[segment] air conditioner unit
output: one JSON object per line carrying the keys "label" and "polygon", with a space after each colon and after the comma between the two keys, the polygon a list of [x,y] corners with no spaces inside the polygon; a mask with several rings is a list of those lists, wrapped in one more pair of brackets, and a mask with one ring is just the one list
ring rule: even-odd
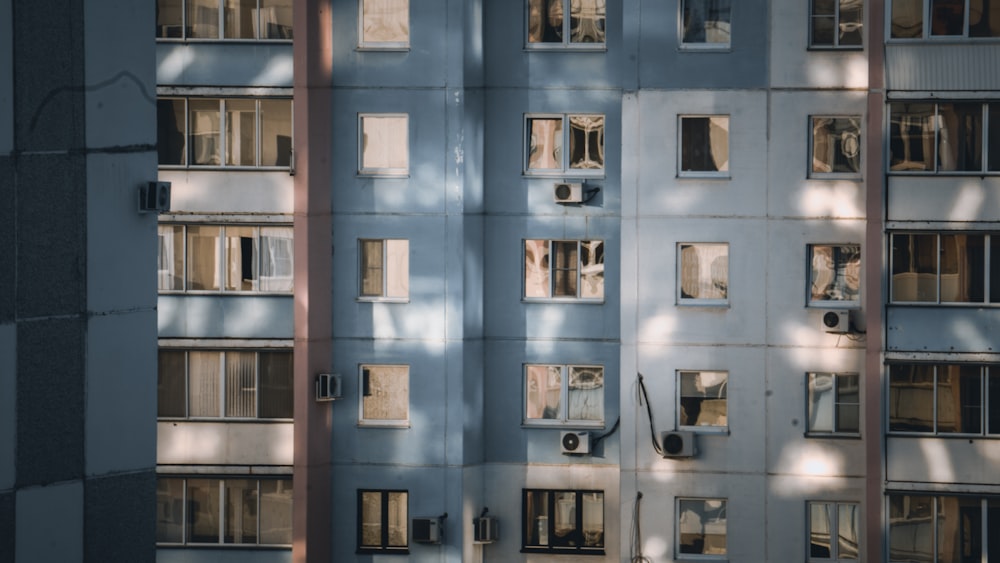
{"label": "air conditioner unit", "polygon": [[561,454],[571,455],[590,454],[591,437],[589,432],[563,431],[560,437]]}
{"label": "air conditioner unit", "polygon": [[170,208],[170,198],[171,184],[168,182],[150,182],[139,187],[138,194],[138,211],[141,213],[151,212],[162,213],[169,212]]}
{"label": "air conditioner unit", "polygon": [[553,193],[555,203],[577,203],[582,202],[582,184],[578,183],[555,183]]}
{"label": "air conditioner unit", "polygon": [[846,310],[829,310],[823,312],[822,319],[822,324],[825,331],[829,333],[844,334],[850,332],[850,313]]}
{"label": "air conditioner unit", "polygon": [[440,517],[418,517],[412,519],[412,527],[413,541],[419,543],[440,544],[442,533]]}
{"label": "air conditioner unit", "polygon": [[661,433],[661,444],[662,454],[664,458],[676,458],[693,457],[696,453],[694,433],[689,431],[666,431]]}
{"label": "air conditioner unit", "polygon": [[322,373],[317,375],[316,380],[316,401],[330,401],[342,398],[342,378],[340,374],[332,374]]}
{"label": "air conditioner unit", "polygon": [[483,544],[488,543],[493,543],[499,539],[498,521],[495,517],[489,516],[485,516],[473,519],[474,531],[474,542]]}

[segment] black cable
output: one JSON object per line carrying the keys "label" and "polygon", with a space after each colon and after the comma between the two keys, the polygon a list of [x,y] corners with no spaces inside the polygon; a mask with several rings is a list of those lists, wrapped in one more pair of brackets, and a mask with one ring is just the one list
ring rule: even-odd
{"label": "black cable", "polygon": [[642,491],[637,491],[633,512],[632,525],[632,530],[630,546],[630,563],[651,563],[651,559],[643,555],[642,550],[642,543],[640,522],[641,518],[640,509],[640,505],[642,497]]}
{"label": "black cable", "polygon": [[657,441],[652,409],[647,393],[641,373],[637,373],[640,395],[639,400],[641,405],[644,399],[645,400],[650,426],[650,435],[653,447],[657,454],[663,456],[663,452],[660,445]]}
{"label": "black cable", "polygon": [[592,445],[596,447],[596,445],[600,443],[600,441],[614,433],[618,428],[621,420],[619,416],[614,424],[610,430],[603,434],[594,438],[592,441]]}

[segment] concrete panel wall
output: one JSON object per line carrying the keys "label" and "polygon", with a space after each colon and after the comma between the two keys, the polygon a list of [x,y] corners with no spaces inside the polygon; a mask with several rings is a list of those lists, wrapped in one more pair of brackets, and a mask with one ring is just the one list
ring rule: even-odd
{"label": "concrete panel wall", "polygon": [[159,169],[158,180],[171,182],[171,211],[175,213],[250,213],[291,214],[293,210],[293,179],[286,171],[216,171]]}
{"label": "concrete panel wall", "polygon": [[932,437],[891,437],[886,438],[886,453],[887,481],[899,483],[951,483],[973,485],[1000,485],[1000,477],[996,474],[995,467],[1000,461],[1000,456],[992,440],[959,438],[955,439]]}
{"label": "concrete panel wall", "polygon": [[289,563],[293,562],[291,549],[250,550],[237,548],[231,549],[207,548],[161,548],[156,550],[156,563]]}
{"label": "concrete panel wall", "polygon": [[288,422],[212,422],[162,421],[157,423],[156,447],[158,465],[292,465],[292,424]]}
{"label": "concrete panel wall", "polygon": [[770,52],[769,65],[771,88],[865,88],[868,83],[868,50],[809,50],[809,32],[810,4],[791,0],[780,0],[769,5],[770,26],[768,35]]}
{"label": "concrete panel wall", "polygon": [[0,324],[0,491],[7,491],[12,489],[15,483],[15,468],[17,433],[16,388],[17,378],[17,358],[16,329],[14,324]]}
{"label": "concrete panel wall", "polygon": [[13,89],[13,19],[11,5],[11,0],[0,0],[0,37],[4,38],[0,40],[0,153],[4,158],[14,147],[14,135],[13,116],[14,112]]}
{"label": "concrete panel wall", "polygon": [[293,339],[293,298],[289,295],[259,295],[160,295],[158,299],[158,333],[161,338],[246,338]]}
{"label": "concrete panel wall", "polygon": [[[190,42],[184,43],[164,41],[158,41],[156,47],[156,83],[163,86],[172,85],[187,86],[292,87],[292,43],[264,42],[250,44],[239,42]],[[152,25],[147,27],[138,26],[145,35],[152,35]]]}
{"label": "concrete panel wall", "polygon": [[1000,348],[994,337],[1000,329],[1000,309],[989,308],[937,306],[933,307],[887,306],[886,311],[886,351],[969,353],[980,353],[997,352]]}
{"label": "concrete panel wall", "polygon": [[889,176],[887,189],[888,195],[887,220],[901,222],[991,222],[1000,221],[1000,178],[975,176],[910,176]]}
{"label": "concrete panel wall", "polygon": [[929,41],[925,42],[901,42],[889,43],[885,45],[886,85],[889,90],[946,91],[987,91],[1000,89],[1000,79],[995,71],[1000,62],[1000,50],[990,43],[974,42],[956,42],[951,44]]}
{"label": "concrete panel wall", "polygon": [[84,563],[84,484],[80,481],[73,481],[47,486],[18,489],[16,496],[16,517],[15,562],[20,563],[39,561],[57,561],[69,563]]}

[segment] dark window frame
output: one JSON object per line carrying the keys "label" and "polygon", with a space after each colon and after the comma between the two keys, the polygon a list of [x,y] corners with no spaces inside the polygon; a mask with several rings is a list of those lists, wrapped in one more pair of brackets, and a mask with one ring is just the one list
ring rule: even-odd
{"label": "dark window frame", "polygon": [[[393,554],[404,555],[409,554],[409,491],[405,489],[357,489],[357,521],[356,554]],[[407,543],[402,546],[389,546],[389,493],[402,493],[406,495],[406,513],[404,520],[407,524]],[[363,545],[363,512],[364,508],[363,497],[365,493],[378,493],[380,497],[381,516],[380,521],[380,546]]]}
{"label": "dark window frame", "polygon": [[[601,490],[579,489],[544,489],[526,488],[522,490],[521,543],[521,553],[569,554],[576,555],[605,555],[605,540],[607,520],[604,513],[605,505],[605,491]],[[529,496],[536,493],[547,494],[546,507],[547,523],[546,538],[555,538],[555,498],[557,493],[571,493],[575,496],[574,527],[568,535],[567,543],[577,542],[577,545],[554,545],[555,542],[550,539],[548,545],[536,544],[529,544],[529,532],[538,528],[528,528],[539,525],[536,517],[533,522],[528,522],[530,514],[528,512]],[[583,519],[583,499],[585,494],[601,494],[601,535],[597,546],[590,547],[585,546]]]}

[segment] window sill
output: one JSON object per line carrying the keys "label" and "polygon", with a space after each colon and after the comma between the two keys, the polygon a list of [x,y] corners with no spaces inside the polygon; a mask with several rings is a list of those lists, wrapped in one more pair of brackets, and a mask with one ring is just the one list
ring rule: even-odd
{"label": "window sill", "polygon": [[360,296],[356,298],[356,302],[361,303],[386,303],[405,304],[410,302],[409,298],[374,297]]}
{"label": "window sill", "polygon": [[356,177],[360,178],[385,179],[408,179],[410,176],[408,171],[398,172],[384,171],[386,172],[360,170],[356,173]]}
{"label": "window sill", "polygon": [[276,424],[288,424],[293,423],[294,418],[273,418],[225,417],[222,416],[218,417],[157,417],[157,422],[168,423],[220,423],[218,422],[241,424],[257,423]]}
{"label": "window sill", "polygon": [[570,181],[576,179],[586,180],[599,179],[605,179],[605,169],[570,169],[566,170],[523,170],[521,175],[525,178],[552,179],[566,181]]}
{"label": "window sill", "polygon": [[411,51],[410,43],[387,43],[385,44],[375,44],[359,45],[354,49],[358,52],[407,52]]}
{"label": "window sill", "polygon": [[831,432],[822,432],[806,431],[803,435],[805,438],[818,439],[853,440],[861,440],[862,438],[861,433]]}
{"label": "window sill", "polygon": [[852,46],[822,45],[811,45],[807,47],[807,51],[814,52],[853,52],[858,53],[864,51],[864,46],[850,45]]}
{"label": "window sill", "polygon": [[289,291],[282,292],[272,291],[231,291],[209,290],[159,290],[157,295],[185,296],[185,295],[208,296],[272,296],[289,297],[293,296],[293,292]]}
{"label": "window sill", "polygon": [[701,300],[693,299],[679,299],[676,305],[679,307],[685,307],[707,309],[712,308],[725,309],[729,309],[732,307],[728,301]]}
{"label": "window sill", "polygon": [[357,426],[358,428],[379,429],[408,429],[411,427],[409,422],[390,422],[368,421],[358,421]]}
{"label": "window sill", "polygon": [[729,427],[694,426],[685,426],[679,425],[678,430],[701,435],[707,435],[728,436],[730,435],[730,431]]}
{"label": "window sill", "polygon": [[235,166],[213,165],[186,165],[164,164],[158,164],[158,169],[168,171],[202,171],[225,172],[279,172],[290,173],[290,166]]}
{"label": "window sill", "polygon": [[409,549],[408,548],[357,548],[355,553],[361,555],[409,555]]}
{"label": "window sill", "polygon": [[522,297],[521,304],[573,304],[596,305],[602,305],[605,303],[604,299],[578,298],[542,298]]}
{"label": "window sill", "polygon": [[534,553],[539,554],[562,555],[595,556],[602,556],[606,554],[604,548],[594,548],[566,547],[562,548],[556,547],[537,547],[523,546],[520,551],[522,553]]}
{"label": "window sill", "polygon": [[807,308],[812,309],[836,309],[856,311],[860,311],[861,307],[859,301],[838,301],[832,300],[830,301],[811,301],[807,303]]}
{"label": "window sill", "polygon": [[682,171],[677,174],[676,178],[679,180],[722,180],[727,181],[732,179],[732,177],[728,172],[722,173],[688,171],[687,171]]}
{"label": "window sill", "polygon": [[530,43],[523,46],[524,52],[547,52],[551,53],[558,52],[601,53],[607,52],[607,48],[606,43]]}
{"label": "window sill", "polygon": [[1000,434],[969,434],[951,433],[929,432],[886,431],[886,436],[896,438],[928,438],[943,439],[966,440],[972,441],[975,440],[985,440],[992,441],[1000,439]]}
{"label": "window sill", "polygon": [[207,549],[238,550],[256,550],[279,551],[290,551],[293,547],[289,544],[272,545],[268,544],[233,544],[211,543],[162,543],[156,542],[156,549]]}
{"label": "window sill", "polygon": [[262,39],[250,38],[179,38],[171,37],[167,38],[157,37],[155,42],[169,44],[186,44],[190,43],[197,44],[246,44],[250,45],[271,44],[293,45],[293,39],[272,39],[266,38]]}
{"label": "window sill", "polygon": [[605,427],[605,421],[598,422],[594,421],[565,421],[549,419],[544,421],[540,420],[522,420],[521,425],[522,429],[530,429],[549,430],[553,429],[566,430],[603,430]]}
{"label": "window sill", "polygon": [[1000,175],[1000,171],[993,170],[987,171],[938,171],[916,170],[896,170],[890,169],[887,173],[891,176],[916,176],[939,177],[972,177],[995,176]]}
{"label": "window sill", "polygon": [[810,180],[824,181],[841,180],[847,180],[851,181],[862,182],[864,177],[859,173],[834,173],[814,172],[810,172],[807,177]]}
{"label": "window sill", "polygon": [[683,53],[727,53],[732,52],[731,44],[707,44],[683,43],[679,45],[678,50]]}

